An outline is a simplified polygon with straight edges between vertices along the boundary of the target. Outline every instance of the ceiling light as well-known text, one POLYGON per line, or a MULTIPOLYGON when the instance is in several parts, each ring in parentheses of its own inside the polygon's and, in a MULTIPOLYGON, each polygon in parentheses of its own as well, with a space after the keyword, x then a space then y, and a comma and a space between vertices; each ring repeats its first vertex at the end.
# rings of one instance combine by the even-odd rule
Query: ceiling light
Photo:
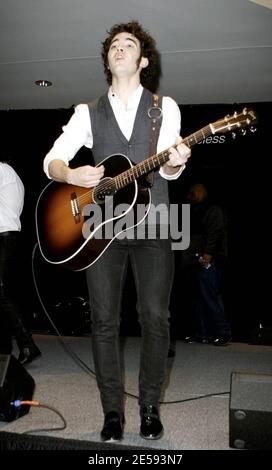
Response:
POLYGON ((35 80, 35 84, 38 86, 43 87, 48 87, 52 86, 52 82, 48 80, 38 80, 36 82, 35 80))

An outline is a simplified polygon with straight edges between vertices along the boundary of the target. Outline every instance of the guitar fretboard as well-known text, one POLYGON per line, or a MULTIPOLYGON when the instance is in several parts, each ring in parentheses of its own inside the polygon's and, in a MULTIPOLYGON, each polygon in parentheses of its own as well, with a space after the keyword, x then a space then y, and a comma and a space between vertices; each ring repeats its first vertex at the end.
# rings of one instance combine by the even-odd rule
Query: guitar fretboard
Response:
MULTIPOLYGON (((144 160, 138 164, 125 171, 114 178, 114 182, 116 189, 120 189, 131 183, 140 177, 146 174, 162 165, 168 161, 170 156, 170 148, 158 154, 152 156, 144 160)), ((191 147, 200 142, 213 133, 210 125, 208 125, 183 139, 183 143, 189 147, 191 147)), ((172 147, 176 148, 178 145, 173 145, 172 147)))

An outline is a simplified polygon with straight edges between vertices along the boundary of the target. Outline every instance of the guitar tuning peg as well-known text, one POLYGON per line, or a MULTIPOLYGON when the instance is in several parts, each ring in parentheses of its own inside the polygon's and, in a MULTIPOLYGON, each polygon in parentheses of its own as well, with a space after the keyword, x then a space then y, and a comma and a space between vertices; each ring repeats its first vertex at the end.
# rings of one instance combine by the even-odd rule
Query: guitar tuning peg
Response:
POLYGON ((240 129, 241 134, 242 136, 246 135, 247 132, 246 129, 240 129))
POLYGON ((249 130, 251 131, 249 132, 255 133, 257 130, 257 128, 252 126, 250 126, 249 130))
POLYGON ((233 133, 231 134, 233 139, 236 139, 236 133, 235 132, 231 132, 233 133))

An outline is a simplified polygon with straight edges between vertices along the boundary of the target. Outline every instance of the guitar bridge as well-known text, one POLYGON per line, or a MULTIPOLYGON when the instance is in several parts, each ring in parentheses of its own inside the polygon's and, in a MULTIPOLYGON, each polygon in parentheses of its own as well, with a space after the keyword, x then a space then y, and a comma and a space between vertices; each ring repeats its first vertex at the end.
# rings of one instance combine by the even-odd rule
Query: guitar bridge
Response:
POLYGON ((76 224, 78 224, 80 221, 80 214, 78 202, 77 196, 75 192, 74 192, 72 193, 71 194, 71 208, 74 219, 76 224))

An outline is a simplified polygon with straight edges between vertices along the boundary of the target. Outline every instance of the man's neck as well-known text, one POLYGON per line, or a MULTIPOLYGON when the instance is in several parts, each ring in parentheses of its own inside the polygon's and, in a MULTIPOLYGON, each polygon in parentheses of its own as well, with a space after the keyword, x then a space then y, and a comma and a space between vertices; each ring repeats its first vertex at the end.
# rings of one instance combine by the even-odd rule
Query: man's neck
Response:
POLYGON ((127 106, 129 98, 135 91, 139 86, 140 85, 140 81, 138 77, 129 78, 125 77, 127 78, 113 78, 112 83, 112 89, 114 93, 115 93, 125 106, 127 106))

